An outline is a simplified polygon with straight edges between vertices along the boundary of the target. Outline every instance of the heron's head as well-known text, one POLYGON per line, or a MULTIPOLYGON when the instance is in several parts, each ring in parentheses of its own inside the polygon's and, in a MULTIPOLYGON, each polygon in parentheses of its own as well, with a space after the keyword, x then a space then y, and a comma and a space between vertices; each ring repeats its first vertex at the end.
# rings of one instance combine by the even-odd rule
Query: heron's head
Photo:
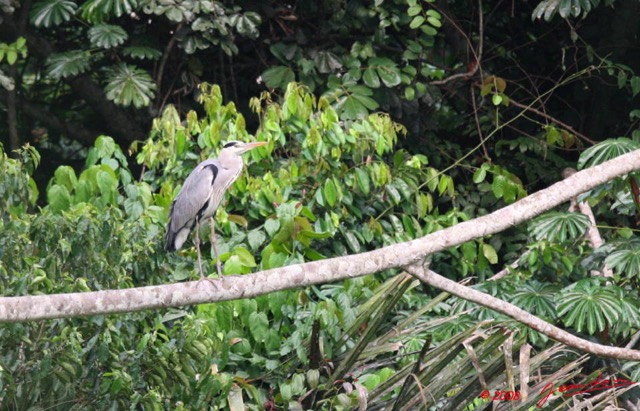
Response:
POLYGON ((233 154, 240 155, 254 148, 262 146, 267 144, 267 142, 257 142, 247 143, 236 141, 230 141, 224 145, 222 151, 226 151, 233 154))

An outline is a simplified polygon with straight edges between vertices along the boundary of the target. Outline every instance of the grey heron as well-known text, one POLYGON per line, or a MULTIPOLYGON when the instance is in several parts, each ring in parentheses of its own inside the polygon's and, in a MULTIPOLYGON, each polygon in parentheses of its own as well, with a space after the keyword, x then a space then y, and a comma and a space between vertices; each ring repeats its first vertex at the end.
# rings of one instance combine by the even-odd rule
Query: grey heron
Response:
POLYGON ((236 141, 232 141, 225 144, 217 158, 208 159, 199 163, 186 179, 179 193, 174 200, 171 205, 165 240, 165 249, 170 252, 180 249, 185 242, 190 232, 195 228, 195 243, 197 250, 199 270, 202 279, 207 278, 203 275, 200 248, 199 229, 201 222, 210 219, 212 245, 215 253, 218 276, 221 277, 221 265, 218 252, 214 226, 214 215, 222 200, 226 191, 241 173, 243 166, 242 154, 254 148, 268 144, 264 142, 245 143, 236 141))

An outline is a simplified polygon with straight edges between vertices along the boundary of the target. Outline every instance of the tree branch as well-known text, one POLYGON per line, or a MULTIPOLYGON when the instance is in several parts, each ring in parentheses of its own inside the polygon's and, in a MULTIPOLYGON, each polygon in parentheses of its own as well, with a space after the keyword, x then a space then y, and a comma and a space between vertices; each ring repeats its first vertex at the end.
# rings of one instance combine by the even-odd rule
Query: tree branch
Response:
POLYGON ((582 339, 547 322, 534 315, 527 312, 512 304, 487 294, 459 284, 419 265, 413 265, 405 266, 405 270, 421 281, 465 300, 471 301, 506 315, 559 342, 598 356, 614 358, 640 360, 640 351, 617 347, 598 344, 582 339))
MULTIPOLYGON (((201 281, 128 289, 69 294, 25 296, 0 298, 0 322, 12 322, 130 312, 151 309, 183 306, 253 297, 282 290, 336 281, 366 275, 392 268, 410 266, 432 254, 483 236, 497 233, 534 217, 610 180, 640 168, 640 149, 578 173, 515 203, 489 214, 428 235, 418 239, 385 247, 369 252, 288 266, 240 276, 227 276, 219 280, 216 287, 208 282, 201 281)), ((618 356, 618 349, 600 350, 598 355, 614 355, 618 358, 640 360, 640 351, 625 351, 618 356)), ((490 308, 499 310, 504 301, 497 300, 490 308)), ((547 327, 540 327, 539 331, 557 334, 554 330, 547 327)), ((577 348, 589 347, 580 340, 577 348)))

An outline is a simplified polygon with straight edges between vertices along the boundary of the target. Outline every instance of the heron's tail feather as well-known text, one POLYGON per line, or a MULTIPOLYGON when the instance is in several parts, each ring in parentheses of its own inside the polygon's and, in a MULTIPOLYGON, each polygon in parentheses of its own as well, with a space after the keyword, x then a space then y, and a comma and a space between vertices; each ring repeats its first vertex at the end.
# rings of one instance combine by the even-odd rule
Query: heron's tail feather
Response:
POLYGON ((193 227, 188 224, 176 230, 172 227, 171 220, 167 226, 167 232, 165 238, 165 250, 169 252, 173 252, 180 249, 184 243, 187 239, 193 227))
POLYGON ((168 225, 166 234, 165 239, 165 250, 169 252, 173 252, 177 250, 175 242, 176 238, 176 234, 170 227, 170 222, 168 225))

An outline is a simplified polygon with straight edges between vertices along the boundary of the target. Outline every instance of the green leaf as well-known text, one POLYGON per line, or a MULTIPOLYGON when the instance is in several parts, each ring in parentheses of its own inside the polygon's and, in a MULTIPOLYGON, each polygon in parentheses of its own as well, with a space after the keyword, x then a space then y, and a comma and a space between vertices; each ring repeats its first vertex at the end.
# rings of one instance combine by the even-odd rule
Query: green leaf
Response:
POLYGON ((327 179, 325 182, 323 192, 325 200, 326 198, 327 204, 331 207, 333 207, 337 199, 337 194, 335 184, 334 184, 332 179, 327 179))
POLYGON ((138 0, 88 0, 82 4, 80 11, 84 19, 91 23, 102 22, 108 20, 113 17, 119 17, 125 14, 131 14, 138 5, 138 0))
POLYGON ((409 101, 410 101, 414 100, 415 96, 415 88, 411 87, 406 87, 405 90, 405 99, 409 101))
POLYGON ((98 24, 88 30, 88 36, 90 41, 94 46, 106 49, 116 47, 124 43, 127 39, 128 35, 124 29, 119 26, 106 24, 98 24))
POLYGON ((151 47, 141 46, 130 46, 123 49, 122 50, 123 55, 133 58, 137 59, 158 60, 162 55, 161 51, 151 47))
POLYGON ((640 242, 635 239, 624 242, 618 244, 613 252, 605 258, 605 263, 618 274, 629 279, 636 277, 640 277, 640 242))
POLYGON ((108 99, 114 101, 117 105, 128 106, 133 105, 137 108, 148 106, 155 95, 155 90, 156 86, 152 78, 146 71, 137 67, 126 64, 120 64, 112 69, 107 79, 108 82, 105 88, 106 94, 108 99))
POLYGON ((314 60, 316 63, 318 72, 326 74, 327 73, 331 73, 343 67, 342 63, 339 57, 333 53, 325 51, 320 51, 315 55, 314 60))
POLYGON ((235 26, 239 34, 251 38, 257 38, 259 34, 258 26, 260 25, 261 21, 260 15, 254 12, 248 12, 236 15, 237 17, 231 21, 235 26))
POLYGON ((401 202, 402 198, 398 190, 393 186, 389 184, 385 186, 385 188, 391 199, 394 204, 398 204, 401 202))
POLYGON ((492 264, 497 264, 498 260, 497 252, 496 251, 494 247, 487 243, 482 243, 482 253, 487 260, 492 264))
POLYGON ((77 6, 76 2, 69 0, 44 0, 36 3, 31 10, 30 15, 31 23, 36 27, 47 27, 56 26, 62 23, 70 20, 77 10, 77 6))
POLYGON ((360 244, 357 238, 352 232, 345 230, 344 229, 342 233, 345 239, 348 246, 353 253, 358 253, 361 251, 360 244))
POLYGON ((436 28, 440 28, 442 25, 441 20, 437 18, 430 16, 428 17, 427 18, 427 22, 436 28))
POLYGON ((370 68, 369 68, 364 71, 363 77, 362 77, 364 82, 368 87, 375 88, 379 88, 381 83, 378 75, 374 69, 370 68))
POLYGON ((421 5, 417 4, 414 5, 409 7, 407 13, 410 16, 415 16, 421 13, 422 13, 422 9, 421 5))
POLYGON ((17 60, 18 55, 16 51, 11 49, 7 51, 7 53, 6 58, 8 63, 11 65, 13 65, 17 60))
POLYGON ((242 247, 239 247, 234 250, 235 255, 239 258, 240 265, 241 264, 246 267, 256 267, 257 265, 253 256, 246 248, 242 247))
POLYGON ((515 291, 511 298, 512 303, 534 315, 555 319, 556 315, 555 299, 559 289, 558 285, 542 283, 533 280, 532 282, 519 286, 515 291))
POLYGON ((295 75, 291 68, 284 66, 276 66, 270 68, 263 72, 261 76, 267 87, 272 88, 277 88, 286 89, 287 85, 295 80, 295 75))
POLYGON ((409 27, 412 29, 415 29, 419 27, 425 22, 425 18, 421 15, 418 15, 414 17, 410 23, 409 27))
POLYGON ((62 53, 58 53, 50 55, 47 61, 47 74, 51 77, 57 80, 77 75, 85 72, 89 69, 91 61, 89 53, 82 50, 75 50, 62 53))
POLYGON ((66 166, 61 166, 56 169, 54 176, 57 184, 65 186, 70 193, 75 187, 78 181, 74 171, 72 167, 66 166))
POLYGON ((366 196, 369 194, 370 190, 370 181, 368 173, 364 170, 360 168, 356 168, 355 170, 356 174, 356 180, 358 187, 362 193, 366 196))
POLYGON ((640 144, 637 142, 628 138, 620 137, 622 138, 608 139, 593 146, 584 151, 580 156, 578 163, 578 168, 581 169, 592 167, 627 153, 640 149, 640 144))
POLYGON ((50 207, 55 213, 59 213, 65 211, 69 209, 71 201, 71 197, 66 187, 58 184, 53 184, 47 192, 47 200, 50 207))
POLYGON ((298 233, 302 236, 313 239, 320 239, 329 238, 333 235, 329 232, 318 232, 307 230, 302 230, 298 233))
POLYGON ((269 328, 269 324, 267 316, 264 312, 252 312, 249 317, 249 324, 251 325, 249 329, 253 337, 257 341, 264 341, 267 335, 269 328))
POLYGON ((639 93, 640 93, 640 77, 638 76, 633 76, 630 81, 630 85, 632 90, 632 93, 634 97, 639 93))
POLYGON ((482 168, 478 168, 474 173, 473 177, 473 181, 476 185, 484 181, 486 177, 487 171, 486 173, 486 169, 482 168))
POLYGON ((622 70, 621 69, 618 73, 617 80, 617 84, 619 88, 623 88, 626 84, 627 80, 627 75, 626 71, 622 70))
POLYGON ((496 175, 493 180, 491 187, 493 193, 496 198, 499 199, 503 197, 505 192, 505 188, 508 183, 507 178, 501 175, 496 175))
POLYGON ((569 327, 574 327, 579 333, 585 330, 591 335, 603 331, 607 326, 612 327, 618 320, 622 311, 622 307, 621 300, 610 290, 602 287, 598 284, 591 284, 587 282, 587 286, 580 286, 572 287, 562 292, 558 295, 558 318, 562 319, 565 325, 569 327))
POLYGON ((375 68, 378 75, 384 84, 388 87, 393 87, 399 85, 401 81, 400 71, 394 61, 390 59, 386 58, 375 57, 368 60, 369 67, 375 68))
POLYGON ((113 176, 111 172, 100 170, 96 175, 98 187, 103 198, 105 199, 106 203, 115 203, 117 192, 117 187, 118 183, 117 179, 113 176))
MULTIPOLYGON (((266 237, 265 233, 261 230, 256 229, 256 230, 249 231, 247 238, 249 245, 251 249, 256 250, 265 242, 267 237, 266 237)), ((275 220, 267 220, 270 221, 277 221, 275 220)))
POLYGON ((531 221, 530 228, 532 235, 538 240, 546 239, 553 242, 563 242, 569 240, 574 240, 584 235, 590 224, 588 217, 581 213, 563 212, 549 212, 531 221))
POLYGON ((276 234, 280 227, 280 223, 277 219, 273 218, 272 218, 265 220, 264 226, 267 233, 270 237, 272 237, 276 234))

